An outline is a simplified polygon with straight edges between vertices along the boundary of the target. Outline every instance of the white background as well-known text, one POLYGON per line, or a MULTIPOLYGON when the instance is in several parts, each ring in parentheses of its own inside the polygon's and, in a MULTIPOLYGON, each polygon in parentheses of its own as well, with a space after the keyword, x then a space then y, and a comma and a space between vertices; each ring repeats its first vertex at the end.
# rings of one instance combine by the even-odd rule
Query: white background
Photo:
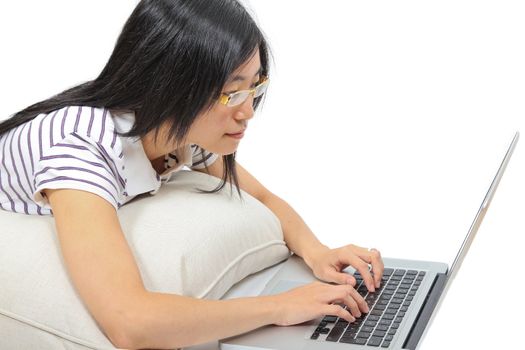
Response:
MULTIPOLYGON (((238 152, 238 161, 272 191, 291 203, 325 245, 336 247, 351 243, 380 249, 385 256, 452 262, 515 131, 525 132, 525 5, 519 1, 370 1, 250 0, 248 4, 269 40, 274 56, 271 85, 264 107, 251 122, 238 152)), ((0 120, 28 105, 81 82, 95 78, 108 59, 119 32, 137 2, 96 0, 85 1, 9 1, 0 6, 0 120)), ((515 298, 523 293, 523 259, 525 154, 521 140, 473 246, 421 348, 426 349, 459 348, 513 348, 520 345, 525 305, 515 298)))

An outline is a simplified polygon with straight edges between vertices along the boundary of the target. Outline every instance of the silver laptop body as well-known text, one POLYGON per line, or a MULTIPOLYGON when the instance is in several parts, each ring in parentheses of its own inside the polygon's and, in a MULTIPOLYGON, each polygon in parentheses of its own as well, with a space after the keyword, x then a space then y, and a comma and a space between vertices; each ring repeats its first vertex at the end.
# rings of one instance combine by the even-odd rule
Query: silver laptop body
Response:
MULTIPOLYGON (((371 312, 362 316, 360 325, 349 324, 332 316, 326 316, 298 325, 283 327, 270 325, 236 336, 220 340, 220 348, 226 350, 254 349, 291 350, 320 350, 385 348, 390 349, 417 349, 441 303, 467 252, 485 215, 507 165, 519 139, 519 132, 516 132, 503 160, 450 269, 446 263, 388 258, 384 258, 385 271, 389 270, 390 276, 384 275, 381 290, 370 297, 363 284, 356 287, 365 298, 373 298, 369 303, 371 312), (383 305, 383 310, 373 310, 379 305, 383 305), (388 310, 392 313, 387 315, 390 320, 383 318, 388 310), (390 285, 393 289, 386 289, 390 285), (369 332, 369 337, 364 339, 369 332)), ((318 280, 300 257, 292 255, 266 285, 260 295, 272 295, 318 280)), ((345 271, 354 273, 354 269, 350 267, 345 271)))

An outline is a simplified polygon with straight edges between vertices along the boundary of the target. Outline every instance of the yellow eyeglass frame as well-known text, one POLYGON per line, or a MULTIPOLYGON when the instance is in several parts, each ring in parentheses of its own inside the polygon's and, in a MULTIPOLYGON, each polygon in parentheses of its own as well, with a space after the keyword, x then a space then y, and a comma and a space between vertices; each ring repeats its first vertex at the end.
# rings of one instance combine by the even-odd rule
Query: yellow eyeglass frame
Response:
POLYGON ((219 97, 218 102, 222 104, 227 106, 232 107, 239 105, 245 102, 250 95, 254 95, 254 98, 260 97, 266 92, 267 86, 269 82, 269 77, 263 77, 260 81, 257 86, 252 89, 246 90, 240 90, 232 93, 226 94, 224 93, 219 97), (230 101, 235 97, 246 93, 246 97, 241 101, 235 104, 230 105, 230 101), (257 91, 262 91, 260 93, 256 94, 257 91))

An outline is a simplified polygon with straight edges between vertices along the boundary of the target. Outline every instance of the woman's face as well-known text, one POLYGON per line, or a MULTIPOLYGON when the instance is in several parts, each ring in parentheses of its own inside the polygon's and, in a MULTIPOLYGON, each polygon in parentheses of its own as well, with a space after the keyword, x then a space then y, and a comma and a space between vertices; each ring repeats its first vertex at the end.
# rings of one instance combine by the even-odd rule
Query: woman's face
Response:
MULTIPOLYGON (((227 106, 217 102, 209 111, 198 116, 190 129, 188 136, 188 142, 192 144, 196 144, 210 152, 222 155, 226 155, 234 153, 237 149, 243 135, 230 135, 240 133, 247 129, 249 119, 253 117, 254 113, 253 106, 253 95, 251 95, 242 104, 232 107, 227 106)), ((253 56, 237 70, 233 74, 225 85, 222 91, 224 93, 230 93, 238 91, 251 89, 256 86, 260 79, 261 64, 259 51, 258 48, 253 56)))

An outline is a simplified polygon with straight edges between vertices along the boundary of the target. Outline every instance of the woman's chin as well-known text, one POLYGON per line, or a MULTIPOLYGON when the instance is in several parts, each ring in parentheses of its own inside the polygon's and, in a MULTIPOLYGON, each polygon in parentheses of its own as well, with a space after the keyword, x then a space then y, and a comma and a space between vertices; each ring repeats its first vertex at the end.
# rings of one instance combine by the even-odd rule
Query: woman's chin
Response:
POLYGON ((211 147, 207 148, 203 147, 205 149, 209 152, 222 156, 224 156, 232 154, 236 152, 238 148, 238 143, 235 145, 224 145, 217 147, 211 147))

